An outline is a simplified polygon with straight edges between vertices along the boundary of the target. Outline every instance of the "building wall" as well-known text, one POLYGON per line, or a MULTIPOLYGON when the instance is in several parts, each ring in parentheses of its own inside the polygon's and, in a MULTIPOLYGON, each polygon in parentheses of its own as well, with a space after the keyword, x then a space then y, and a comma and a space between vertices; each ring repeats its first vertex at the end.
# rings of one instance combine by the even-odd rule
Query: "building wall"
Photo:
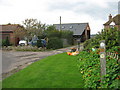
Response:
POLYGON ((10 41, 10 34, 6 33, 2 33, 2 40, 6 39, 8 37, 10 41))
POLYGON ((87 30, 87 34, 89 40, 90 38, 90 30, 87 30))
POLYGON ((109 25, 105 25, 104 28, 105 29, 109 29, 111 27, 109 25))
POLYGON ((116 25, 117 29, 120 30, 120 25, 116 25))
MULTIPOLYGON (((104 25, 104 29, 110 29, 112 27, 109 25, 104 25)), ((120 29, 120 25, 116 25, 113 27, 116 27, 119 31, 120 29)))
POLYGON ((6 37, 8 37, 10 42, 10 44, 15 45, 17 45, 19 41, 19 38, 16 38, 14 35, 14 31, 18 29, 19 28, 24 28, 18 24, 11 24, 9 25, 0 25, 0 34, 2 35, 2 39, 6 39, 6 37))
POLYGON ((81 42, 84 42, 86 39, 86 30, 85 30, 82 35, 81 38, 81 42))
POLYGON ((2 34, 2 40, 4 40, 8 37, 10 44, 14 45, 18 45, 19 39, 20 38, 15 38, 14 34, 11 32, 5 32, 0 34, 2 34))
POLYGON ((73 36, 74 38, 74 44, 77 44, 77 39, 81 38, 81 42, 83 42, 89 39, 90 39, 90 30, 84 30, 83 34, 80 36, 79 35, 73 36))

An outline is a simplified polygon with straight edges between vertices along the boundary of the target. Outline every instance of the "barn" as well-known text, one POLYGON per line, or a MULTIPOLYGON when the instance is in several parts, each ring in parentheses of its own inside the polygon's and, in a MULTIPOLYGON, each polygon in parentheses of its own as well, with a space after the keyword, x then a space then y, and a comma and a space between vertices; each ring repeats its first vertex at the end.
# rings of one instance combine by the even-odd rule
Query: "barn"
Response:
POLYGON ((78 42, 77 41, 83 42, 89 39, 90 39, 90 28, 89 23, 66 23, 62 24, 53 24, 56 28, 58 30, 68 30, 73 31, 74 44, 78 42))

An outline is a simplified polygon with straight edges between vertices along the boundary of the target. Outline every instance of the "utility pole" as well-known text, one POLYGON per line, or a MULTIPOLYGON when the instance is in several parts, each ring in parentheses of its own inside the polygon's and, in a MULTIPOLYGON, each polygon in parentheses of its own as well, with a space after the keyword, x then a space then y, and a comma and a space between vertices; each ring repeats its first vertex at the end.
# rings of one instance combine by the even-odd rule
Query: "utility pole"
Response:
POLYGON ((61 30, 61 15, 60 17, 60 32, 61 30))

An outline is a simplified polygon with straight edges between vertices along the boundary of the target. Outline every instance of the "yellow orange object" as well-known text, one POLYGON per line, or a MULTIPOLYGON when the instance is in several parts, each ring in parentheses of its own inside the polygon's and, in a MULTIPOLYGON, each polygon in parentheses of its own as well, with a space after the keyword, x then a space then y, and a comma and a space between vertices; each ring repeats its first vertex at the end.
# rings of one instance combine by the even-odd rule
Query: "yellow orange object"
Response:
POLYGON ((79 51, 74 51, 76 52, 67 52, 68 55, 74 55, 72 56, 79 54, 79 51))

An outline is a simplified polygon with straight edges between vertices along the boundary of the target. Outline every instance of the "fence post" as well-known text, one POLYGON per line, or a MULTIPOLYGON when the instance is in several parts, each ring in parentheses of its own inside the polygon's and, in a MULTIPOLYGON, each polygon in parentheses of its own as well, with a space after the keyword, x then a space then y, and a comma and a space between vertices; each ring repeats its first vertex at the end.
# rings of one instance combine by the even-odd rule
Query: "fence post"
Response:
POLYGON ((104 78, 103 77, 105 74, 106 76, 106 57, 105 48, 106 50, 105 45, 105 40, 101 40, 103 41, 100 41, 100 61, 101 73, 101 82, 102 82, 104 78))
POLYGON ((78 46, 77 44, 78 48, 78 51, 80 51, 80 48, 81 38, 77 39, 78 46))

